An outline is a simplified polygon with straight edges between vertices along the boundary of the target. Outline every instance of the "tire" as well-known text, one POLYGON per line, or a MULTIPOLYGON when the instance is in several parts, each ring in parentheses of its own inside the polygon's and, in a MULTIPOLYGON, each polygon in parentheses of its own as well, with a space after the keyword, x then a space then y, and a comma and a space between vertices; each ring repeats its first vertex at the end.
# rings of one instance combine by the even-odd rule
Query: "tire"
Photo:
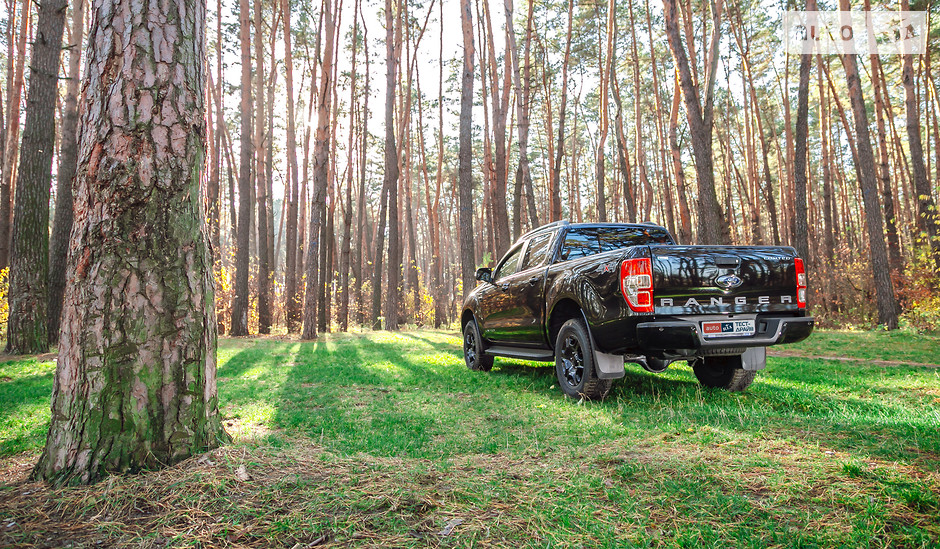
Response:
POLYGON ((463 346, 465 363, 470 370, 477 371, 490 371, 494 363, 494 358, 485 354, 481 335, 475 319, 471 319, 464 327, 463 334, 463 346))
POLYGON ((611 388, 612 380, 602 380, 597 377, 594 355, 590 337, 586 327, 581 319, 570 319, 564 323, 558 333, 555 346, 555 367, 557 380, 562 391, 569 397, 600 401, 604 399, 611 388))
POLYGON ((743 370, 742 361, 740 354, 730 356, 714 356, 699 358, 692 362, 693 371, 700 384, 706 387, 723 389, 733 392, 743 391, 749 387, 753 381, 757 372, 752 370, 743 370))

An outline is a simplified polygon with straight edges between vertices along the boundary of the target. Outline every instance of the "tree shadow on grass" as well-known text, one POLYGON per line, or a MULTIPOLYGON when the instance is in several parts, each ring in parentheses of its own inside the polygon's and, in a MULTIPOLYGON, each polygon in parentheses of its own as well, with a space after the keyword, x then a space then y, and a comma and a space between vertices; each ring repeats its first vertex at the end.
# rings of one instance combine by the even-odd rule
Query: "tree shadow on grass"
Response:
POLYGON ((241 351, 219 371, 226 387, 222 402, 245 406, 252 398, 271 407, 270 426, 318 440, 339 453, 425 458, 500 451, 527 434, 561 440, 589 430, 598 442, 630 433, 677 431, 703 425, 760 439, 794 439, 796 444, 821 444, 836 450, 909 461, 940 453, 940 436, 928 417, 918 419, 896 399, 866 399, 853 392, 823 390, 811 383, 801 383, 797 375, 772 368, 760 374, 747 392, 735 393, 701 387, 687 367, 681 365, 657 376, 628 364, 624 378, 615 382, 606 402, 577 407, 563 402, 551 365, 498 358, 492 373, 472 372, 464 366, 459 347, 432 336, 382 332, 357 335, 325 336, 318 341, 297 343, 271 342, 241 351), (562 413, 565 418, 549 420, 532 410, 546 406, 562 413))
POLYGON ((438 341, 410 337, 405 334, 375 334, 337 339, 325 337, 312 346, 305 344, 279 395, 277 421, 279 425, 318 440, 342 454, 368 453, 373 455, 424 458, 497 451, 521 429, 531 427, 532 415, 506 413, 514 407, 557 399, 557 395, 547 390, 549 384, 520 375, 492 375, 468 371, 452 349, 442 349, 438 341), (531 391, 533 385, 545 385, 545 390, 531 391))

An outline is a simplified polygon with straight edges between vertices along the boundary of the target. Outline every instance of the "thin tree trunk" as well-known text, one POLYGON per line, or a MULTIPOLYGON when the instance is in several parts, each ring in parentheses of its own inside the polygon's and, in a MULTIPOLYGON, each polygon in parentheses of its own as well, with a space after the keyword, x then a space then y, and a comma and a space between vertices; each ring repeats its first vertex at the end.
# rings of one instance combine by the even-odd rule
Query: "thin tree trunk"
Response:
POLYGON ((561 104, 559 108, 559 120, 554 163, 551 170, 548 190, 549 194, 549 222, 560 220, 562 216, 562 211, 560 193, 560 179, 561 163, 565 150, 565 121, 567 106, 568 68, 571 50, 574 3, 575 0, 568 0, 568 13, 565 52, 562 62, 562 73, 561 104))
POLYGON ((302 339, 311 340, 317 337, 317 318, 320 287, 321 283, 318 260, 321 253, 320 247, 328 244, 321 240, 321 224, 324 218, 329 171, 330 131, 330 120, 332 96, 333 59, 335 27, 333 15, 333 0, 326 0, 323 4, 324 9, 322 15, 325 28, 324 48, 321 64, 321 76, 317 107, 318 119, 314 149, 314 193, 309 215, 309 227, 307 244, 305 252, 306 280, 303 320, 302 339))
POLYGON ((254 158, 257 207, 257 229, 258 269, 257 273, 258 295, 258 331, 261 335, 270 333, 271 319, 271 266, 269 262, 269 247, 274 244, 268 241, 268 221, 266 175, 266 148, 264 142, 266 112, 265 107, 265 73, 263 39, 263 16, 261 8, 261 0, 254 0, 254 40, 256 69, 254 75, 255 112, 254 125, 254 158))
POLYGON ((47 332, 49 344, 53 345, 58 341, 62 304, 66 282, 65 277, 69 240, 73 219, 73 210, 72 187, 77 167, 78 111, 78 97, 80 86, 81 57, 84 29, 84 0, 77 0, 72 7, 71 43, 69 49, 68 84, 65 99, 65 109, 60 131, 61 140, 56 181, 56 200, 49 258, 49 296, 47 314, 47 332))
POLYGON ((32 476, 57 482, 94 482, 109 472, 121 473, 165 466, 210 449, 227 439, 220 422, 216 389, 216 333, 211 258, 200 189, 205 129, 204 106, 204 2, 170 0, 161 6, 167 22, 156 24, 165 32, 154 34, 151 18, 122 19, 133 8, 131 0, 95 0, 85 85, 79 170, 76 188, 76 218, 70 250, 62 334, 52 402, 52 419, 44 451, 32 476), (152 130, 128 129, 125 121, 127 105, 154 106, 136 111, 137 121, 152 130), (118 37, 125 32, 137 37, 134 48, 124 48, 118 37), (154 60, 168 65, 167 71, 148 72, 154 60), (153 112, 161 115, 165 125, 154 120, 153 112))
MULTIPOLYGON (((911 159, 913 186, 913 190, 916 197, 917 227, 922 237, 927 240, 937 271, 940 272, 940 219, 932 195, 924 160, 918 104, 918 99, 914 89, 913 56, 905 53, 902 57, 902 79, 905 90, 906 124, 911 159)), ((908 0, 901 0, 901 10, 906 12, 910 9, 908 0)))
MULTIPOLYGON (((371 90, 371 83, 368 32, 364 17, 362 17, 363 31, 363 41, 365 64, 365 87, 363 93, 364 97, 360 123, 361 130, 359 170, 357 240, 356 255, 356 284, 357 322, 361 327, 365 322, 365 309, 363 293, 366 266, 364 262, 364 252, 369 246, 366 240, 368 232, 367 227, 366 204, 366 180, 368 141, 369 132, 368 128, 369 116, 368 102, 371 90)), ((360 4, 360 17, 362 8, 360 4)))
POLYGON ((720 16, 723 0, 717 0, 717 7, 713 6, 714 27, 709 57, 709 69, 705 88, 707 93, 704 102, 700 102, 698 90, 693 81, 689 61, 679 33, 676 0, 664 0, 666 28, 669 45, 674 57, 683 98, 685 103, 692 142, 699 194, 698 223, 698 241, 703 244, 727 244, 728 227, 721 210, 715 190, 711 133, 713 105, 713 96, 720 16))
POLYGON ((248 0, 239 0, 240 11, 239 15, 241 51, 241 120, 239 189, 238 230, 236 246, 236 273, 232 309, 232 314, 230 334, 234 336, 244 336, 248 334, 250 236, 252 211, 251 202, 252 145, 251 102, 252 85, 251 80, 251 49, 250 20, 251 14, 248 0))
POLYGON ((20 105, 24 84, 24 72, 26 43, 30 27, 30 0, 23 0, 20 12, 20 31, 16 40, 16 59, 8 91, 8 96, 3 164, 0 173, 0 269, 8 267, 11 241, 12 200, 17 158, 19 149, 20 105))
POLYGON ((388 189, 388 226, 393 230, 389 236, 387 281, 385 309, 386 330, 397 330, 399 321, 400 293, 402 262, 401 237, 399 226, 398 192, 399 188, 399 163, 394 124, 395 102, 395 94, 397 82, 397 72, 401 43, 401 28, 400 13, 393 19, 393 13, 403 10, 399 4, 396 8, 395 0, 386 0, 385 5, 386 35, 386 92, 385 135, 385 177, 388 189))
MULTIPOLYGON (((494 167, 491 183, 491 201, 493 217, 493 229, 495 243, 494 257, 506 252, 511 244, 509 240, 510 234, 507 206, 507 177, 508 153, 506 145, 506 121, 508 114, 510 87, 509 83, 511 77, 508 67, 504 67, 504 85, 501 91, 497 74, 497 60, 495 50, 496 37, 492 30, 489 0, 483 0, 486 41, 486 51, 488 52, 491 75, 490 80, 490 97, 492 108, 493 131, 492 138, 494 149, 493 163, 494 167)), ((507 42, 506 63, 512 62, 507 42)), ((512 25, 511 20, 506 23, 512 25)))
MULTIPOLYGON (((811 54, 802 54, 800 58, 798 88, 797 115, 795 133, 794 179, 795 189, 795 195, 793 232, 795 239, 794 243, 799 256, 808 260, 812 258, 809 251, 809 243, 807 211, 807 192, 808 188, 807 171, 808 109, 810 66, 812 59, 811 54)), ((806 9, 811 12, 815 11, 815 0, 807 0, 806 9)), ((755 109, 755 114, 759 115, 759 109, 755 109)))
MULTIPOLYGON (((442 255, 446 253, 441 247, 441 197, 443 181, 444 146, 443 123, 443 101, 444 65, 443 47, 444 41, 444 32, 443 24, 440 28, 439 45, 439 76, 438 111, 438 128, 437 137, 438 145, 436 182, 434 203, 433 208, 429 205, 431 212, 431 224, 430 228, 431 240, 432 265, 431 284, 435 315, 434 320, 434 328, 440 328, 446 321, 446 307, 443 294, 444 284, 444 277, 442 261, 442 255)), ((519 218, 517 214, 513 225, 517 230, 519 223, 519 218)), ((440 17, 443 21, 443 2, 440 2, 440 17)), ((523 146, 520 142, 520 151, 523 146)))
MULTIPOLYGON (((606 51, 600 64, 599 113, 600 117, 599 132, 595 163, 596 207, 597 219, 601 222, 607 222, 606 193, 606 144, 609 128, 609 92, 612 62, 616 29, 616 0, 609 0, 607 12, 607 24, 606 51)), ((640 123, 638 119, 636 123, 639 128, 640 123)), ((630 6, 632 16, 632 2, 630 6)), ((599 54, 600 58, 600 47, 598 47, 599 54)))
POLYGON ((889 259, 892 272, 900 274, 903 268, 901 254, 899 236, 897 227, 894 200, 894 192, 891 182, 891 177, 889 164, 890 160, 888 149, 886 125, 885 121, 886 115, 885 100, 890 99, 881 93, 883 88, 880 79, 880 60, 878 55, 870 55, 872 87, 875 95, 875 106, 878 152, 877 171, 884 212, 889 259))
POLYGON ((287 208, 287 220, 285 224, 285 313, 288 333, 295 333, 299 331, 301 322, 301 295, 298 289, 297 270, 298 248, 298 214, 299 198, 298 169, 296 143, 296 121, 293 81, 293 65, 290 0, 281 0, 281 10, 283 21, 283 32, 285 63, 285 88, 287 103, 287 120, 286 137, 287 167, 285 193, 285 199, 288 203, 287 208))
MULTIPOLYGON (((222 17, 222 0, 217 0, 216 7, 216 76, 215 89, 210 92, 215 98, 215 125, 212 162, 210 173, 208 204, 208 217, 210 224, 212 249, 214 262, 219 262, 221 258, 221 222, 222 212, 221 189, 222 140, 225 129, 224 120, 223 76, 222 70, 223 54, 222 17)), ((208 105, 210 111, 213 105, 208 105)))
POLYGON ((530 123, 530 107, 529 103, 531 75, 531 47, 534 6, 534 0, 527 0, 528 9, 526 23, 526 33, 524 43, 523 75, 520 79, 518 52, 513 24, 513 0, 504 0, 504 8, 506 16, 506 32, 512 63, 518 133, 519 165, 516 171, 514 189, 513 212, 513 240, 518 239, 522 232, 522 210, 523 190, 526 186, 531 187, 531 176, 528 155, 528 146, 530 123))
MULTIPOLYGON (((865 105, 855 55, 844 55, 841 60, 845 69, 849 95, 855 120, 858 156, 857 168, 864 207, 868 236, 869 250, 875 283, 878 312, 878 323, 890 330, 898 328, 898 311, 891 278, 883 230, 883 220, 878 198, 878 188, 875 171, 874 158, 865 105)), ((847 0, 840 0, 840 8, 845 11, 851 9, 847 0)))
POLYGON ((7 338, 7 351, 16 354, 33 354, 45 352, 49 346, 47 318, 48 293, 49 237, 48 229, 51 171, 55 141, 55 108, 58 91, 58 73, 63 32, 67 6, 66 0, 43 0, 39 5, 38 26, 31 57, 27 109, 15 189, 15 222, 12 228, 12 251, 10 260, 9 319, 7 338))
POLYGON ((470 0, 461 0, 461 17, 464 49, 462 79, 462 87, 460 108, 458 169, 459 179, 459 224, 462 291, 465 297, 475 286, 474 269, 475 271, 472 190, 473 192, 472 165, 472 116, 473 94, 474 54, 472 14, 470 0))
POLYGON ((358 16, 360 1, 356 0, 354 11, 354 21, 352 35, 352 53, 350 89, 349 135, 347 152, 349 160, 347 167, 346 182, 346 203, 343 210, 343 231, 340 255, 340 297, 339 322, 341 331, 348 332, 349 306, 349 283, 353 208, 352 191, 355 171, 353 167, 355 126, 355 105, 357 97, 357 57, 359 42, 359 20, 358 16))

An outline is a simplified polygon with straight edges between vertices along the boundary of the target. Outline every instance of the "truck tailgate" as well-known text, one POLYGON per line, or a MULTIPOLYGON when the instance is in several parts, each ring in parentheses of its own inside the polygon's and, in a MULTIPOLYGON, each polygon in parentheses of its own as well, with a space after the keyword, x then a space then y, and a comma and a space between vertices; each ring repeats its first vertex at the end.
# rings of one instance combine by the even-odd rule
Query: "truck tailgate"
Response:
POLYGON ((740 314, 770 312, 800 312, 797 302, 796 251, 789 247, 748 247, 650 245, 653 280, 653 304, 656 315, 740 314))

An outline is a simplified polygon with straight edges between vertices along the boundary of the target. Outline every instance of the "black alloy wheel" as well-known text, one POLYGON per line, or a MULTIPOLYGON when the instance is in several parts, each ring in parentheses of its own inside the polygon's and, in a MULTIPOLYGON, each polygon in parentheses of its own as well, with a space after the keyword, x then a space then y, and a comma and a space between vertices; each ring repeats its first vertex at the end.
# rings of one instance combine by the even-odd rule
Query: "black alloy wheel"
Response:
POLYGON ((598 378, 594 357, 594 352, 591 339, 587 328, 582 320, 575 318, 565 322, 560 329, 556 338, 555 353, 555 363, 556 377, 562 391, 570 397, 589 400, 604 400, 610 389, 613 382, 609 379, 605 380, 598 378))
POLYGON ((463 342, 463 346, 465 362, 468 368, 475 371, 490 371, 494 363, 494 358, 485 354, 482 339, 477 324, 475 320, 471 320, 464 326, 463 342))

